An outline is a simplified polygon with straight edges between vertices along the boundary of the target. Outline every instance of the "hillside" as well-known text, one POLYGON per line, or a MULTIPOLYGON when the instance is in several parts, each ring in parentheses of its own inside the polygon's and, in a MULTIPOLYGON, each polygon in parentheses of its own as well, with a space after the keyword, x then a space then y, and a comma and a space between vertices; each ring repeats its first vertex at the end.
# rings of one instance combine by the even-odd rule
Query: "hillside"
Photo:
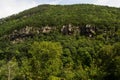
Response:
POLYGON ((9 79, 7 80, 119 80, 120 72, 120 43, 120 8, 118 8, 88 4, 77 4, 73 5, 40 5, 36 7, 23 11, 18 14, 12 15, 8 17, 0 19, 0 79, 3 80, 9 79))
POLYGON ((93 24, 100 28, 103 28, 111 26, 112 27, 116 26, 118 27, 120 23, 120 9, 118 8, 112 8, 103 6, 89 5, 82 4, 80 5, 62 5, 64 6, 56 5, 41 5, 37 7, 33 8, 29 10, 24 11, 16 15, 13 15, 7 18, 3 19, 0 20, 1 25, 0 26, 0 35, 1 35, 12 32, 12 30, 17 29, 19 29, 23 27, 28 26, 40 27, 48 25, 51 26, 61 26, 65 25, 72 24, 76 26, 79 26, 89 24, 93 24), (4 27, 5 26, 7 27, 4 27))

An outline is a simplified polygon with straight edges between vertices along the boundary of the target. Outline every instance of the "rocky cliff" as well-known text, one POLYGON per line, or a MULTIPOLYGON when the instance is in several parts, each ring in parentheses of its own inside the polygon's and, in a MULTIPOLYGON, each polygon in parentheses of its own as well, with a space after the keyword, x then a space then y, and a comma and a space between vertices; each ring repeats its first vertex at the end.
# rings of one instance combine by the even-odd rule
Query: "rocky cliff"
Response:
POLYGON ((90 37, 94 37, 96 33, 96 29, 95 26, 88 24, 84 26, 74 26, 70 24, 69 25, 65 25, 61 26, 60 31, 57 27, 53 27, 49 26, 48 25, 40 28, 38 27, 33 27, 27 26, 19 30, 14 30, 11 34, 4 36, 5 38, 9 39, 12 43, 16 43, 21 42, 27 38, 32 38, 36 35, 43 34, 50 34, 52 32, 57 30, 57 32, 58 30, 60 34, 67 35, 82 35, 90 37))

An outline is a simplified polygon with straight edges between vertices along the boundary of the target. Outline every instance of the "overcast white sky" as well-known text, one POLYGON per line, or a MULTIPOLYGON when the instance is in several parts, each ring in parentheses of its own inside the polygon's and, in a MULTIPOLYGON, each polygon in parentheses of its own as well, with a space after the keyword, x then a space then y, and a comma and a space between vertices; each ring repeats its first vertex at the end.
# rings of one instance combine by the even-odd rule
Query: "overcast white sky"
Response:
POLYGON ((92 4, 105 5, 117 7, 120 7, 120 0, 0 0, 0 18, 2 18, 10 15, 15 14, 26 9, 28 9, 35 6, 42 4, 72 4, 87 3, 92 4))

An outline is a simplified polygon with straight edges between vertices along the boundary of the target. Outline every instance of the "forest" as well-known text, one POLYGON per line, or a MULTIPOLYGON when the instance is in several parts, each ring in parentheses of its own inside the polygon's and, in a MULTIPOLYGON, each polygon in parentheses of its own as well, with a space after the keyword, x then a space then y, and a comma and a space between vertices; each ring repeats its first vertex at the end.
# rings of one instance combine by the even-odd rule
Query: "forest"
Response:
POLYGON ((36 7, 26 10, 17 14, 12 15, 5 18, 0 19, 0 80, 120 80, 120 8, 88 4, 61 5, 50 5, 46 4, 44 5, 40 5, 36 7))

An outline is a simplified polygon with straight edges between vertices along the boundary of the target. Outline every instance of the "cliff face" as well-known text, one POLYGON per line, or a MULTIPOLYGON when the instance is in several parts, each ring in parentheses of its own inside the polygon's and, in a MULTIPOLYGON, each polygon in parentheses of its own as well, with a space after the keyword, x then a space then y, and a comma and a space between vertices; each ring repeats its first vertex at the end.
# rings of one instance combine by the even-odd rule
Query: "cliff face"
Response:
POLYGON ((31 27, 27 26, 19 30, 15 30, 10 34, 4 37, 7 38, 13 43, 16 43, 21 42, 27 38, 31 38, 35 36, 36 35, 43 34, 41 33, 45 34, 49 33, 55 29, 52 27, 46 26, 41 28, 37 27, 31 27))
POLYGON ((93 26, 89 24, 87 24, 87 25, 82 27, 80 26, 74 26, 70 24, 68 25, 63 25, 60 29, 60 30, 56 27, 47 26, 39 28, 40 27, 33 27, 27 26, 19 30, 15 30, 10 34, 4 37, 10 40, 11 41, 13 42, 11 43, 16 43, 21 42, 27 38, 31 38, 35 36, 35 35, 44 34, 49 34, 54 31, 59 31, 60 34, 67 35, 82 35, 90 37, 94 37, 96 33, 96 31, 95 26, 93 26))

